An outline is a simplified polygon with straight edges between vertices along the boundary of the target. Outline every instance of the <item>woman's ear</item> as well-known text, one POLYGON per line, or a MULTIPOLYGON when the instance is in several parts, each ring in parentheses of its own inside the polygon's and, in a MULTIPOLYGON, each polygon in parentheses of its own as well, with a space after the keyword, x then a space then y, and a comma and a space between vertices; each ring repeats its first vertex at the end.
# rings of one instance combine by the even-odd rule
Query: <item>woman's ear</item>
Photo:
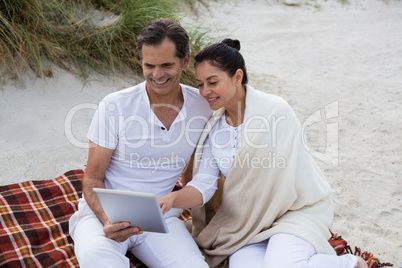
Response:
POLYGON ((235 80, 235 82, 236 86, 240 86, 242 84, 243 76, 244 73, 243 72, 241 69, 238 69, 235 74, 234 76, 235 80))

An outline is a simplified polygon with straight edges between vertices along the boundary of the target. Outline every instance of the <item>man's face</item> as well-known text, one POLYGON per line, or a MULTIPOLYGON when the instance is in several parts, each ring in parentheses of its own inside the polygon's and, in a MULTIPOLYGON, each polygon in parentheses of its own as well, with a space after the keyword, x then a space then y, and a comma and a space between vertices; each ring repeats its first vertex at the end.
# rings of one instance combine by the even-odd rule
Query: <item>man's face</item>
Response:
POLYGON ((148 94, 164 96, 177 92, 180 88, 179 84, 182 71, 188 67, 189 59, 189 54, 181 62, 180 58, 175 55, 176 49, 175 44, 166 37, 160 45, 153 45, 143 44, 142 51, 142 61, 143 75, 147 82, 146 85, 148 94))

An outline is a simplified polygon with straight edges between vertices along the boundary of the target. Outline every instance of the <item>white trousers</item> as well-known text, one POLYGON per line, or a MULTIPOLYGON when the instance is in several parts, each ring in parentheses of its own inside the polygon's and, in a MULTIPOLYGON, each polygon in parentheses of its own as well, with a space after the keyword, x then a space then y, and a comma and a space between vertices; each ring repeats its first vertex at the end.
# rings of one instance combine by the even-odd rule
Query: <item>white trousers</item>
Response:
POLYGON ((259 243, 247 245, 238 250, 229 257, 229 268, 238 268, 251 267, 256 268, 260 267, 269 268, 349 268, 354 268, 357 264, 357 257, 350 254, 340 256, 323 254, 317 254, 312 245, 299 237, 289 234, 280 233, 272 236, 269 240, 266 240, 259 243))
POLYGON ((86 215, 74 215, 70 221, 70 234, 74 241, 74 250, 81 268, 105 267, 116 268, 122 267, 126 268, 130 267, 129 260, 125 255, 127 251, 130 251, 147 266, 152 268, 165 267, 180 268, 178 267, 205 268, 209 268, 195 242, 182 221, 175 216, 167 218, 166 221, 170 233, 165 234, 145 232, 141 235, 134 235, 124 242, 117 242, 106 237, 103 231, 103 226, 94 213, 83 213, 86 215))

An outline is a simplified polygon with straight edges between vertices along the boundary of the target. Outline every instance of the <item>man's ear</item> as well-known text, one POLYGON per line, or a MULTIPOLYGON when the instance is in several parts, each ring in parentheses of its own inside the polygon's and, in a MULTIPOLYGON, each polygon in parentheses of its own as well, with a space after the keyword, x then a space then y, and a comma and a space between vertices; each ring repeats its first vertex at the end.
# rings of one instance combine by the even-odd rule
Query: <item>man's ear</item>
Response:
POLYGON ((187 69, 190 61, 190 54, 187 54, 183 59, 183 70, 187 69))
POLYGON ((243 76, 244 74, 242 70, 240 69, 238 69, 235 74, 234 76, 235 80, 235 84, 238 86, 242 84, 243 76))

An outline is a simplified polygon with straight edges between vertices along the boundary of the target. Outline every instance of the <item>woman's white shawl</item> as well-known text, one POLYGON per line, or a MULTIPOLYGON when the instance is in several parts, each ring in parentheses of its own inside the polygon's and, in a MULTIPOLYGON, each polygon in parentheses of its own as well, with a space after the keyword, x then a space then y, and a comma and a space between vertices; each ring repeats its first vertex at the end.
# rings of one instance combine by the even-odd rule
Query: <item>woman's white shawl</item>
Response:
MULTIPOLYGON (((210 267, 225 266, 222 262, 231 254, 244 245, 265 240, 277 233, 287 233, 295 235, 307 241, 313 245, 317 253, 336 254, 328 242, 330 235, 329 228, 333 219, 333 209, 330 186, 303 144, 302 128, 292 109, 282 98, 255 90, 247 85, 245 115, 242 128, 242 145, 226 178, 223 188, 221 205, 215 214, 210 204, 192 209, 193 222, 192 235, 202 251, 210 267)), ((197 172, 204 143, 209 131, 225 111, 221 109, 216 112, 209 122, 201 138, 196 151, 194 166, 194 175, 197 172)))

